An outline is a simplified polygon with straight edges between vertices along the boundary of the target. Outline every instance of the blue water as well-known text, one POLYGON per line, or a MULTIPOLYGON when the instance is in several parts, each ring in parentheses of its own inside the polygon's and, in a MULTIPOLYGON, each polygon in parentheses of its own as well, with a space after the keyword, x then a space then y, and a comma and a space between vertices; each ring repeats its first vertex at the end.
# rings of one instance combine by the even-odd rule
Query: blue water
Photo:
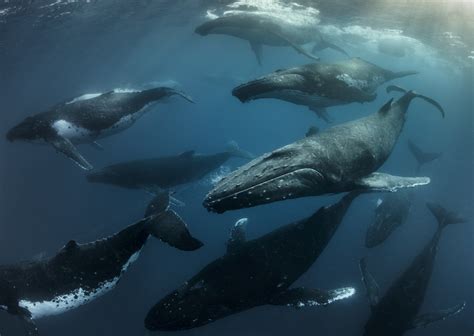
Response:
MULTIPOLYGON (((169 11, 173 17, 139 22, 125 30, 117 15, 117 27, 112 27, 113 17, 101 28, 59 26, 61 30, 43 31, 33 26, 4 26, 6 49, 11 42, 11 52, 2 53, 0 78, 1 106, 0 135, 27 116, 43 111, 65 98, 122 87, 142 87, 151 83, 174 81, 196 100, 194 105, 179 99, 157 105, 129 130, 101 141, 105 151, 101 152, 87 145, 80 146, 80 151, 97 167, 132 159, 176 154, 188 150, 206 153, 222 152, 229 140, 235 140, 244 149, 260 155, 303 137, 310 125, 329 127, 306 108, 275 100, 262 100, 243 105, 229 93, 235 85, 277 69, 305 64, 308 60, 288 48, 264 48, 264 65, 258 66, 246 42, 225 36, 202 37, 193 33, 195 26, 204 20, 205 10, 192 6, 181 21, 179 11, 169 11)), ((358 260, 365 255, 383 293, 433 235, 437 224, 424 205, 425 201, 436 201, 468 218, 467 223, 449 227, 444 231, 422 313, 444 308, 466 301, 467 307, 460 315, 408 333, 417 336, 471 335, 474 331, 473 210, 473 93, 472 68, 460 66, 452 59, 423 54, 424 49, 402 58, 390 57, 353 44, 347 47, 349 53, 392 70, 418 70, 420 75, 400 79, 395 83, 434 98, 443 105, 447 117, 443 120, 435 110, 421 101, 414 101, 407 116, 407 122, 395 150, 380 170, 398 175, 414 175, 416 164, 406 145, 409 138, 428 151, 443 151, 442 158, 423 167, 422 174, 432 178, 431 184, 417 189, 415 202, 408 219, 383 245, 370 251, 364 248, 365 231, 373 219, 378 194, 364 195, 355 201, 339 230, 317 262, 294 284, 318 288, 357 287, 357 293, 353 298, 322 308, 298 310, 284 307, 265 306, 225 318, 202 328, 173 333, 177 335, 361 335, 370 311, 358 270, 358 260)), ((22 143, 8 143, 3 137, 0 141, 0 263, 9 263, 30 259, 40 254, 52 255, 69 240, 88 242, 110 235, 139 219, 151 197, 143 192, 87 183, 83 172, 49 147, 22 143)), ((248 236, 254 238, 312 213, 322 206, 338 200, 339 196, 305 198, 219 214, 208 213, 200 204, 212 185, 208 178, 179 190, 178 196, 187 206, 176 209, 189 225, 193 234, 206 244, 203 248, 192 253, 175 250, 151 238, 139 259, 124 276, 115 290, 95 301, 65 314, 38 320, 38 326, 44 335, 141 335, 145 333, 143 320, 149 308, 165 295, 179 286, 208 263, 223 254, 230 227, 240 217, 249 217, 248 236)), ((381 86, 376 101, 365 104, 353 104, 330 109, 334 124, 358 118, 375 111, 390 98, 381 86)), ((21 326, 15 317, 0 313, 0 335, 22 335, 21 326)), ((325 62, 343 59, 339 54, 325 51, 319 54, 325 62)), ((246 161, 232 158, 225 166, 234 170, 246 161)))

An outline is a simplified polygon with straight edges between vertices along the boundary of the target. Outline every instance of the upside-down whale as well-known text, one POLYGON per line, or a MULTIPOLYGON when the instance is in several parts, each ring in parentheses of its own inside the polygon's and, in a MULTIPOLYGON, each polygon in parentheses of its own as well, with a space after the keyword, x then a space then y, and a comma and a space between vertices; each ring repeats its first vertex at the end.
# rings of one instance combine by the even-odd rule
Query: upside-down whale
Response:
POLYGON ((382 198, 378 199, 376 208, 374 221, 368 228, 366 233, 365 244, 366 248, 373 248, 383 243, 394 231, 398 227, 405 223, 409 214, 412 204, 414 196, 413 193, 405 190, 387 194, 382 198))
POLYGON ((372 313, 365 327, 364 336, 401 336, 411 329, 426 326, 434 322, 442 320, 457 314, 463 310, 465 303, 446 309, 430 313, 418 315, 426 293, 432 273, 439 242, 443 229, 450 224, 462 223, 466 221, 453 213, 447 211, 438 204, 428 203, 428 208, 437 219, 438 227, 433 237, 402 274, 391 286, 384 296, 380 298, 378 285, 368 270, 365 259, 361 259, 360 266, 363 280, 371 306, 372 313))
POLYGON ((151 191, 158 189, 168 189, 180 185, 196 181, 202 178, 222 165, 232 157, 238 157, 252 160, 253 156, 248 152, 241 150, 235 142, 230 142, 227 151, 209 155, 195 154, 195 151, 187 151, 179 155, 131 161, 115 164, 104 168, 96 172, 88 174, 86 179, 90 182, 110 184, 121 187, 131 189, 143 189, 151 191))
POLYGON ((75 145, 88 143, 100 148, 96 140, 118 133, 132 126, 148 109, 152 105, 165 98, 175 95, 180 96, 187 100, 192 102, 191 98, 178 90, 167 87, 157 87, 141 91, 129 90, 115 90, 103 93, 86 94, 56 105, 44 112, 28 117, 18 125, 9 130, 6 137, 10 141, 20 140, 44 143, 45 142, 51 145, 58 151, 65 155, 83 169, 88 170, 92 169, 92 165, 81 155, 75 145))
POLYGON ((260 65, 262 64, 262 49, 263 45, 282 47, 291 47, 308 58, 315 60, 320 59, 304 49, 302 45, 315 42, 312 52, 330 48, 347 55, 345 51, 339 47, 325 40, 317 30, 313 29, 308 30, 300 27, 295 27, 290 24, 278 16, 253 12, 246 13, 239 13, 229 14, 213 19, 202 24, 195 29, 196 33, 203 36, 211 34, 216 34, 233 36, 248 41, 260 65))
POLYGON ((0 265, 0 308, 23 319, 28 335, 38 335, 38 330, 33 320, 46 316, 60 314, 87 303, 106 293, 114 288, 131 263, 135 261, 148 238, 151 235, 176 248, 187 251, 195 250, 203 246, 200 241, 192 237, 183 221, 174 211, 169 208, 169 194, 160 194, 149 205, 144 219, 109 237, 85 244, 79 244, 71 240, 54 256, 49 259, 28 261, 10 265, 0 265))
POLYGON ((326 121, 330 120, 326 108, 333 106, 347 104, 355 102, 359 103, 372 102, 376 97, 376 89, 382 84, 388 81, 417 73, 416 71, 408 71, 394 72, 382 68, 359 58, 354 58, 330 64, 321 63, 314 63, 283 70, 279 70, 234 88, 232 94, 242 102, 248 102, 255 99, 270 98, 283 100, 294 104, 306 106, 320 117, 326 121))
POLYGON ((324 306, 336 301, 350 297, 355 293, 355 289, 348 287, 328 291, 302 287, 290 288, 295 281, 308 270, 324 250, 336 232, 353 200, 357 197, 358 192, 352 192, 342 198, 335 204, 321 208, 310 217, 285 226, 254 240, 246 241, 243 229, 247 219, 239 220, 232 231, 227 247, 227 254, 209 264, 177 290, 172 292, 151 308, 145 320, 146 328, 153 331, 159 330, 168 331, 196 328, 233 314, 239 313, 261 305, 279 305, 299 308, 303 307, 324 306))
MULTIPOLYGON (((221 180, 207 195, 203 204, 208 210, 220 213, 234 209, 246 208, 287 199, 343 192, 358 189, 392 191, 407 187, 413 187, 430 183, 430 179, 426 177, 399 177, 376 172, 390 155, 404 126, 407 110, 412 100, 418 97, 434 105, 444 115, 442 107, 435 101, 425 96, 409 91, 395 102, 391 99, 377 112, 363 118, 343 124, 335 126, 264 155, 241 167, 221 180)), ((387 90, 404 90, 397 87, 391 86, 387 90)))

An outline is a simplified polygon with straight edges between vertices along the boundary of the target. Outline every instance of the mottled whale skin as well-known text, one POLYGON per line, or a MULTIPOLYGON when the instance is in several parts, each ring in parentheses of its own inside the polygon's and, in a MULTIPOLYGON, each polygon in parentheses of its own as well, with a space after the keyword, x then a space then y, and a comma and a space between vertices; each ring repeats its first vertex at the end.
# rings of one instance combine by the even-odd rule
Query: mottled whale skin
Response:
POLYGON ((240 150, 236 144, 232 143, 227 151, 219 153, 208 155, 195 154, 195 151, 188 151, 176 156, 171 156, 131 161, 115 164, 104 168, 96 172, 88 174, 87 178, 89 182, 109 184, 124 188, 153 190, 157 189, 168 189, 180 185, 198 181, 211 172, 221 166, 232 157, 239 157, 247 159, 252 159, 253 157, 250 153, 240 150))
POLYGON ((263 305, 279 305, 297 307, 323 306, 338 300, 352 296, 356 290, 349 287, 326 291, 301 287, 297 288, 289 287, 308 270, 324 250, 337 230, 352 202, 358 194, 354 192, 345 196, 337 203, 320 209, 308 218, 289 224, 259 238, 245 242, 245 236, 242 232, 246 219, 239 220, 232 231, 225 255, 209 264, 177 290, 172 292, 151 308, 145 320, 146 329, 153 330, 169 331, 195 328, 215 321, 230 315, 263 305))
POLYGON ((416 257, 409 266, 391 286, 382 298, 380 298, 377 284, 368 270, 365 259, 361 259, 360 266, 362 274, 362 279, 366 287, 372 311, 371 315, 365 326, 364 336, 400 336, 405 334, 408 330, 419 327, 424 327, 431 323, 445 319, 458 313, 463 310, 465 303, 449 308, 426 314, 418 315, 424 300, 433 270, 435 260, 442 231, 447 225, 466 222, 453 213, 447 211, 438 204, 428 203, 428 207, 438 221, 438 228, 433 237, 416 257))
POLYGON ((191 236, 184 223, 174 211, 168 208, 169 196, 158 195, 151 203, 147 211, 147 217, 140 221, 109 237, 85 244, 79 244, 74 241, 70 241, 55 255, 48 259, 23 262, 11 265, 0 265, 0 307, 12 314, 18 316, 26 322, 28 335, 37 335, 38 331, 33 320, 47 316, 60 314, 90 302, 113 289, 129 266, 138 258, 140 252, 150 235, 155 237, 181 250, 195 250, 202 246, 201 242, 191 236))
POLYGON ((445 115, 440 105, 428 97, 409 91, 396 101, 390 100, 378 112, 357 120, 335 126, 264 155, 241 167, 223 179, 208 194, 203 204, 208 210, 220 213, 230 210, 246 208, 288 199, 342 192, 358 189, 364 189, 386 191, 395 191, 401 188, 412 187, 429 183, 429 178, 404 178, 376 172, 390 155, 404 126, 407 109, 414 98, 419 97, 433 104, 445 115))
POLYGON ((359 58, 353 58, 348 60, 332 63, 315 63, 283 70, 279 70, 239 86, 233 90, 233 95, 243 102, 248 102, 256 99, 271 98, 283 100, 294 104, 306 106, 328 122, 329 118, 325 110, 328 107, 353 103, 363 103, 373 101, 376 97, 376 90, 380 85, 396 78, 418 73, 414 71, 392 72, 359 58))
POLYGON ((413 193, 409 191, 403 190, 393 193, 389 193, 385 195, 377 201, 377 205, 374 212, 375 214, 374 222, 369 226, 366 233, 365 246, 368 248, 373 248, 383 243, 395 230, 397 228, 405 223, 410 211, 414 197, 413 193))
POLYGON ((277 47, 292 47, 298 52, 313 60, 319 60, 319 58, 301 47, 302 45, 315 42, 314 51, 330 48, 348 55, 345 51, 324 39, 318 31, 311 26, 310 29, 295 26, 279 17, 261 13, 251 12, 246 13, 238 13, 228 14, 208 21, 202 24, 195 29, 196 33, 203 36, 214 34, 231 36, 242 39, 249 42, 251 49, 255 53, 258 63, 262 64, 262 45, 277 47))
POLYGON ((99 145, 94 141, 118 133, 132 126, 147 110, 153 104, 167 97, 174 95, 179 95, 190 101, 193 101, 181 92, 169 87, 158 87, 142 91, 122 90, 116 90, 105 93, 87 94, 59 104, 44 112, 28 117, 8 132, 6 137, 10 141, 21 140, 35 142, 45 142, 52 145, 55 149, 68 157, 82 168, 87 170, 92 169, 92 165, 84 159, 74 145, 87 143, 99 145))

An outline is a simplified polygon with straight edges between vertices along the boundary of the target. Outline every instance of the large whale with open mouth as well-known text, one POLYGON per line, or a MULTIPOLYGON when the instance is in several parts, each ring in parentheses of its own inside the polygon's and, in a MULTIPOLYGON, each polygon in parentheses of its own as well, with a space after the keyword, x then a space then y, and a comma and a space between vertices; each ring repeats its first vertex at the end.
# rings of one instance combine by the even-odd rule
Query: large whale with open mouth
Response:
POLYGON ((383 68, 359 58, 353 58, 348 60, 332 63, 314 63, 283 70, 279 70, 239 86, 233 90, 233 95, 243 102, 259 99, 268 98, 280 99, 294 104, 306 106, 324 120, 330 121, 326 108, 333 106, 342 105, 356 102, 360 103, 371 102, 376 98, 376 90, 382 84, 394 79, 416 74, 416 71, 408 71, 394 72, 383 68))
POLYGON ((226 35, 236 37, 248 41, 250 46, 256 57, 259 64, 262 65, 262 50, 263 45, 278 47, 291 47, 301 54, 313 60, 319 60, 319 58, 306 50, 301 46, 310 43, 315 43, 312 52, 330 48, 347 55, 344 50, 323 38, 319 32, 311 27, 311 29, 300 27, 296 27, 280 17, 266 13, 248 12, 237 13, 229 14, 207 21, 196 28, 195 32, 200 35, 205 36, 212 34, 226 35))
POLYGON ((155 197, 148 207, 144 219, 109 237, 85 244, 79 244, 71 240, 54 256, 49 259, 29 261, 10 265, 0 265, 0 308, 23 319, 27 335, 37 335, 38 331, 34 320, 47 316, 60 314, 90 302, 113 289, 129 266, 135 261, 150 235, 163 241, 176 248, 187 251, 195 250, 203 246, 200 241, 191 236, 185 223, 174 211, 169 208, 169 194, 162 193, 155 197))
POLYGON ((365 327, 364 336, 402 336, 408 331, 415 328, 424 327, 434 322, 443 320, 460 312, 464 309, 465 303, 460 304, 446 309, 419 315, 431 277, 441 235, 445 227, 452 224, 462 223, 466 220, 436 204, 429 203, 427 205, 432 214, 437 218, 438 228, 432 238, 397 280, 393 283, 384 296, 380 297, 378 285, 368 269, 366 259, 361 259, 360 264, 362 279, 367 291, 372 313, 365 327))
POLYGON ((233 141, 229 143, 226 151, 208 155, 201 154, 197 154, 193 151, 187 151, 179 155, 137 160, 119 163, 105 167, 97 172, 93 172, 87 175, 88 182, 97 183, 109 184, 128 189, 144 189, 149 191, 153 191, 159 189, 169 189, 180 185, 197 181, 224 164, 228 160, 233 157, 237 157, 247 159, 251 159, 255 157, 248 152, 241 150, 237 144, 233 141))
POLYGON ((88 170, 92 169, 92 165, 82 156, 76 147, 77 144, 91 144, 98 148, 101 148, 96 140, 118 133, 132 126, 140 117, 144 115, 153 104, 173 95, 179 95, 192 103, 192 99, 180 91, 169 87, 158 87, 141 91, 131 90, 115 90, 103 93, 86 94, 68 101, 55 105, 47 111, 28 117, 18 125, 9 130, 6 137, 10 141, 20 140, 50 144, 58 151, 65 155, 83 169, 88 170))
POLYGON ((264 305, 275 305, 299 308, 306 307, 325 306, 333 302, 350 297, 355 293, 355 289, 348 287, 331 290, 322 290, 303 287, 290 288, 313 264, 324 250, 336 232, 350 206, 359 193, 352 192, 342 198, 336 203, 326 207, 322 207, 310 217, 282 227, 257 239, 246 241, 244 227, 246 219, 238 220, 232 231, 225 255, 209 264, 177 290, 172 292, 151 308, 145 320, 146 328, 153 331, 171 331, 195 328, 215 321, 224 317, 264 305))
POLYGON ((241 167, 223 179, 207 195, 203 204, 208 210, 220 213, 230 210, 246 208, 288 199, 342 192, 359 189, 386 191, 393 191, 403 188, 428 184, 431 180, 426 177, 399 177, 376 172, 389 157, 404 126, 407 110, 412 100, 417 97, 431 103, 444 115, 444 111, 440 105, 430 98, 411 91, 406 92, 400 88, 391 85, 387 90, 402 90, 406 93, 396 101, 390 99, 379 111, 361 119, 335 126, 264 155, 241 167))

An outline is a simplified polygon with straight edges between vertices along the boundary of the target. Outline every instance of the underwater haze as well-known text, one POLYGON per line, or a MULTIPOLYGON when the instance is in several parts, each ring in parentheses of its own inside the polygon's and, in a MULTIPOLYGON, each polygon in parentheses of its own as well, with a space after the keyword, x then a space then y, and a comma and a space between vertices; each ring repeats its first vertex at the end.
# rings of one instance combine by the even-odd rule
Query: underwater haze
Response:
MULTIPOLYGON (((87 182, 86 172, 51 146, 7 140, 6 133, 25 118, 82 95, 115 90, 144 90, 159 86, 170 86, 192 97, 194 104, 174 95, 154 106, 127 130, 99 140, 102 151, 87 144, 77 144, 78 151, 97 169, 124 161, 176 155, 192 150, 202 155, 226 151, 231 141, 257 157, 303 138, 311 125, 323 130, 377 112, 390 98, 399 98, 401 93, 385 91, 391 83, 434 99, 444 108, 446 118, 423 100, 413 100, 406 115, 406 123, 394 149, 379 171, 402 176, 428 176, 431 183, 411 189, 414 195, 406 222, 395 230, 382 245, 369 249, 364 245, 367 228, 374 220, 376 208, 386 194, 377 192, 364 193, 354 201, 337 232, 316 262, 292 286, 324 289, 355 287, 356 295, 325 307, 306 307, 300 310, 284 306, 264 305, 223 318, 202 327, 165 333, 177 335, 325 335, 362 336, 371 311, 359 268, 359 260, 365 256, 383 294, 433 237, 438 224, 424 203, 435 202, 465 218, 466 222, 445 228, 420 313, 436 311, 466 302, 465 310, 445 320, 407 331, 407 335, 427 336, 470 335, 474 333, 473 193, 474 181, 474 23, 474 1, 361 1, 339 0, 301 1, 255 0, 229 1, 207 0, 0 0, 0 135, 0 265, 14 264, 24 260, 40 260, 53 256, 71 239, 83 244, 107 237, 140 220, 153 196, 150 191, 87 182), (377 87, 374 101, 328 107, 329 124, 304 106, 277 99, 260 99, 242 104, 231 92, 235 87, 272 72, 315 62, 290 47, 263 46, 260 66, 247 41, 223 34, 200 36, 194 30, 206 21, 241 12, 261 13, 283 19, 291 29, 314 30, 349 54, 392 71, 415 71, 419 74, 396 79, 377 87), (443 154, 417 171, 417 163, 407 144, 410 140, 425 151, 443 154)), ((181 251, 150 238, 136 262, 124 273, 116 287, 96 300, 68 312, 35 320, 41 335, 55 336, 104 335, 146 335, 144 320, 150 308, 224 253, 231 228, 238 219, 248 217, 247 239, 253 239, 313 214, 321 207, 336 203, 342 195, 329 193, 321 196, 299 198, 216 214, 203 207, 205 197, 223 177, 248 162, 247 158, 233 157, 201 179, 170 189, 178 204, 171 205, 204 246, 193 252, 181 251)), ((24 325, 19 318, 0 309, 0 336, 25 335, 24 325)), ((330 48, 314 52, 322 64, 348 60, 348 56, 330 48)))

